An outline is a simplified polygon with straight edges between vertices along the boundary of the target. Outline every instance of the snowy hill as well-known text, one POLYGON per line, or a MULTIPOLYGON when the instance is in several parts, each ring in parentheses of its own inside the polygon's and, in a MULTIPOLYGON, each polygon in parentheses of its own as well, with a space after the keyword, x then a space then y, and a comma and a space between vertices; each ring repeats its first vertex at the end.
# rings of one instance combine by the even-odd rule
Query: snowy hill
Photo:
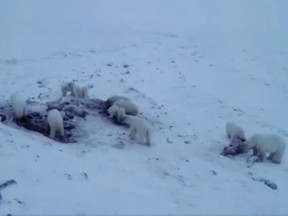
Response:
POLYGON ((225 122, 232 120, 243 126, 247 136, 257 133, 276 133, 288 141, 287 117, 288 103, 288 58, 287 1, 249 0, 244 1, 236 0, 157 0, 140 1, 130 0, 114 1, 84 0, 41 1, 33 0, 21 1, 1 0, 0 5, 0 76, 1 101, 5 102, 13 91, 18 91, 28 98, 35 98, 42 102, 54 100, 60 97, 60 86, 63 81, 75 80, 82 85, 94 85, 89 93, 91 97, 103 99, 115 94, 125 95, 138 105, 152 128, 152 147, 142 146, 128 139, 128 130, 89 117, 81 126, 83 135, 80 142, 75 144, 61 144, 34 132, 0 124, 0 182, 14 178, 18 183, 1 190, 0 214, 67 214, 71 215, 106 214, 212 214, 216 215, 287 214, 288 188, 288 151, 284 157, 283 163, 279 165, 267 162, 254 164, 250 169, 246 167, 246 155, 231 158, 220 156, 221 149, 230 142, 225 137, 225 122), (258 177, 266 178, 276 183, 279 189, 273 190, 262 183, 251 179, 249 171, 258 177))

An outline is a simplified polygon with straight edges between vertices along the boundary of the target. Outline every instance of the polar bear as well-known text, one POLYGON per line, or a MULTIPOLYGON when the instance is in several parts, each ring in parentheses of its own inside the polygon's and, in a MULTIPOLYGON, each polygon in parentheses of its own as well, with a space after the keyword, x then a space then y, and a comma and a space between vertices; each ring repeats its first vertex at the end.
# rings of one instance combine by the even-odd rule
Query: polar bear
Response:
POLYGON ((126 115, 125 114, 123 122, 129 125, 130 129, 130 137, 131 139, 135 139, 137 134, 138 137, 138 140, 149 146, 151 145, 151 134, 150 129, 146 121, 136 116, 126 115))
POLYGON ((226 128, 226 133, 229 139, 233 140, 236 139, 240 139, 241 141, 245 141, 245 137, 243 129, 239 126, 237 125, 233 122, 227 122, 225 126, 226 128))
POLYGON ((121 107, 115 106, 117 105, 112 105, 107 111, 109 115, 109 118, 114 118, 116 121, 117 122, 119 123, 123 121, 124 117, 126 114, 125 109, 121 107))
POLYGON ((106 102, 108 107, 112 106, 116 101, 121 99, 126 100, 130 100, 128 98, 124 96, 115 95, 110 97, 106 100, 106 102))
POLYGON ((129 115, 137 115, 139 111, 138 107, 133 103, 130 100, 120 99, 118 100, 112 104, 119 107, 120 107, 124 109, 126 114, 129 115))
POLYGON ((268 153, 269 155, 267 159, 275 163, 276 163, 280 164, 286 148, 286 144, 283 138, 277 135, 273 134, 255 134, 252 136, 243 143, 247 151, 251 149, 253 149, 253 155, 255 155, 259 157, 261 161, 262 161, 266 159, 266 154, 268 153))
POLYGON ((64 135, 63 117, 62 116, 60 112, 56 109, 49 110, 47 118, 50 129, 50 132, 49 137, 54 140, 57 134, 61 137, 65 136, 64 135))
POLYGON ((68 83, 63 83, 61 86, 61 88, 62 96, 66 96, 68 91, 69 92, 72 94, 73 90, 73 88, 75 84, 74 82, 66 82, 68 83))
POLYGON ((10 97, 10 101, 12 106, 12 109, 17 119, 18 118, 22 118, 25 114, 25 109, 26 101, 21 94, 17 93, 13 93, 10 97))

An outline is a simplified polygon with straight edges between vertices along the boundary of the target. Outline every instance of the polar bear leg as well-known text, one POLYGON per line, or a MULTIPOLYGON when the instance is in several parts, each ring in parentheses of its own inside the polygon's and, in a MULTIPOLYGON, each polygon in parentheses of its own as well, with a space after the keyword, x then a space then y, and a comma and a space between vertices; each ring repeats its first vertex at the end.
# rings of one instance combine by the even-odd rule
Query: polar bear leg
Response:
POLYGON ((144 144, 146 144, 146 136, 141 136, 141 142, 144 144))
POLYGON ((48 112, 48 116, 47 117, 48 123, 50 130, 49 138, 55 139, 56 135, 58 135, 59 132, 62 137, 64 134, 63 118, 61 114, 57 109, 53 109, 48 112))
POLYGON ((267 156, 267 160, 268 160, 272 161, 275 155, 275 153, 270 153, 268 157, 267 156))
POLYGON ((120 107, 119 109, 118 107, 117 114, 117 120, 118 122, 122 122, 124 119, 124 117, 126 113, 125 114, 125 109, 124 109, 120 107))
POLYGON ((72 89, 71 96, 73 96, 77 98, 81 98, 82 94, 82 91, 80 87, 76 84, 74 84, 72 89))
POLYGON ((63 98, 65 95, 66 97, 67 92, 66 88, 63 86, 61 86, 61 90, 63 98))
POLYGON ((64 136, 64 128, 62 127, 58 128, 52 127, 54 128, 51 128, 49 137, 52 139, 55 139, 56 137, 60 137, 60 138, 64 136))
POLYGON ((50 127, 50 132, 49 137, 52 139, 56 138, 55 137, 56 132, 54 127, 50 127))
POLYGON ((146 143, 149 147, 151 144, 151 138, 149 130, 147 130, 146 133, 146 143))
POLYGON ((83 87, 82 88, 82 92, 81 90, 82 94, 82 98, 88 98, 88 88, 89 87, 85 86, 83 87))
POLYGON ((59 136, 62 137, 64 136, 64 126, 62 125, 59 129, 59 136))
POLYGON ((26 102, 22 95, 18 93, 14 93, 10 96, 10 100, 12 108, 12 109, 17 119, 18 118, 22 118, 25 114, 25 106, 26 102))
POLYGON ((150 134, 148 129, 144 127, 142 128, 143 127, 139 128, 138 128, 137 132, 138 138, 138 142, 145 144, 149 146, 150 144, 150 134))
POLYGON ((258 153, 255 155, 258 156, 259 160, 262 161, 266 160, 266 152, 262 152, 262 151, 258 149, 258 153))
POLYGON ((269 155, 268 159, 272 162, 279 164, 280 164, 283 156, 283 152, 279 151, 278 152, 272 153, 269 155))
POLYGON ((253 146, 255 147, 252 147, 252 153, 253 151, 252 156, 256 156, 260 162, 264 161, 266 158, 266 152, 262 152, 261 149, 260 150, 257 146, 253 146))
POLYGON ((136 134, 137 132, 135 127, 132 127, 129 135, 132 140, 134 140, 136 138, 136 134))

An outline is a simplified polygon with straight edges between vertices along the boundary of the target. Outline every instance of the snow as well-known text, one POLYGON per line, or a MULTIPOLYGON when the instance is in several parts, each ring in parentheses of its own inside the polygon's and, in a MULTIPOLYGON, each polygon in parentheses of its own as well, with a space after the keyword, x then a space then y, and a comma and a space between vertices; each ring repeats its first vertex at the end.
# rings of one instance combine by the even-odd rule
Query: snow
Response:
POLYGON ((138 1, 132 0, 113 1, 77 0, 47 1, 28 0, 24 1, 2 0, 0 6, 0 86, 2 103, 7 101, 11 93, 18 91, 28 98, 34 98, 42 102, 51 101, 60 97, 60 83, 74 79, 81 85, 93 85, 89 92, 90 97, 105 99, 114 94, 127 96, 138 105, 152 128, 152 147, 143 146, 129 140, 127 129, 90 117, 80 125, 82 136, 77 144, 60 144, 38 133, 0 124, 0 182, 13 178, 18 182, 0 191, 3 198, 0 202, 0 214, 27 214, 32 215, 55 214, 79 215, 98 214, 155 214, 211 214, 216 215, 287 214, 288 192, 287 180, 288 174, 288 152, 280 165, 267 162, 254 164, 251 168, 246 168, 246 155, 231 158, 220 156, 221 149, 229 143, 225 136, 225 122, 234 121, 244 128, 247 136, 257 133, 275 133, 288 140, 286 113, 288 109, 288 58, 287 1, 250 0, 157 0, 138 1), (261 178, 266 178, 276 183, 279 189, 274 190, 250 178, 249 171, 261 178))

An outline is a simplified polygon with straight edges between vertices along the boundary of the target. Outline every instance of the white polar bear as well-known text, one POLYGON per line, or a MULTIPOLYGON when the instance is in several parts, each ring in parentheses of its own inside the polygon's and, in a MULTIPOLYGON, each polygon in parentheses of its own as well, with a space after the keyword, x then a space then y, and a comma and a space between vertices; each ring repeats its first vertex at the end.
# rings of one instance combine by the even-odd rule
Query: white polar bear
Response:
POLYGON ((61 88, 62 94, 62 96, 66 96, 68 91, 69 93, 70 91, 71 96, 73 96, 77 98, 88 98, 88 88, 87 86, 81 87, 73 82, 68 82, 63 84, 62 84, 61 88))
POLYGON ((112 104, 115 105, 124 109, 126 114, 131 115, 137 115, 139 111, 138 107, 133 103, 130 100, 120 99, 118 100, 112 104))
POLYGON ((137 134, 138 137, 138 140, 149 146, 151 145, 151 134, 150 129, 146 121, 136 116, 126 115, 125 114, 123 122, 129 125, 130 129, 130 138, 135 139, 137 134))
POLYGON ((109 115, 109 118, 113 118, 118 122, 122 122, 126 113, 125 114, 125 109, 121 107, 115 106, 117 105, 112 105, 107 111, 109 115))
POLYGON ((245 141, 245 137, 243 129, 239 126, 237 125, 233 122, 227 122, 225 126, 226 128, 226 133, 229 139, 233 140, 236 139, 240 139, 241 141, 245 141))
POLYGON ((253 155, 254 155, 258 156, 261 161, 265 160, 266 158, 266 154, 268 153, 269 155, 267 159, 275 163, 276 163, 280 164, 286 148, 286 144, 283 138, 277 135, 271 134, 255 134, 248 139, 243 143, 247 151, 248 150, 253 149, 253 155))
POLYGON ((22 118, 25 114, 25 108, 26 102, 22 95, 18 93, 14 93, 10 96, 10 100, 12 107, 12 109, 17 119, 18 118, 22 118))
POLYGON ((61 88, 62 96, 66 96, 68 91, 69 92, 72 94, 73 90, 75 84, 72 82, 66 82, 68 83, 63 83, 61 86, 61 88))
POLYGON ((110 97, 106 100, 106 102, 108 106, 109 107, 113 105, 116 101, 121 99, 126 100, 130 100, 128 98, 124 96, 115 95, 110 97))
POLYGON ((49 110, 47 118, 50 129, 50 132, 49 137, 54 140, 57 134, 61 136, 59 137, 63 137, 64 135, 63 117, 62 116, 60 112, 56 109, 49 110))

